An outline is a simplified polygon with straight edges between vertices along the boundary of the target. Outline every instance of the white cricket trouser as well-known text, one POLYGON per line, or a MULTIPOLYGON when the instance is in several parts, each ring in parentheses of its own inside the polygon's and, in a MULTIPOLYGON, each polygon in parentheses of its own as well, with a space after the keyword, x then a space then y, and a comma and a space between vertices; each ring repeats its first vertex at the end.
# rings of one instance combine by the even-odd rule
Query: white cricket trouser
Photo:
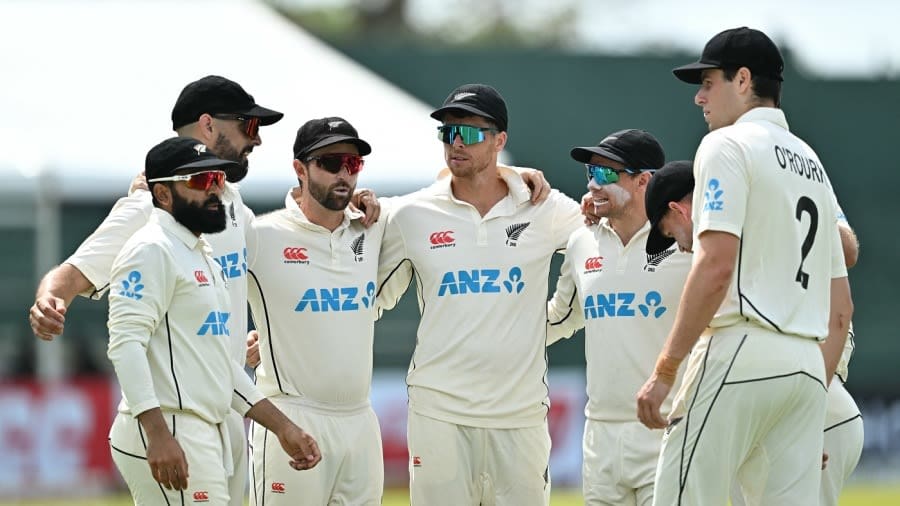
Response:
POLYGON ((230 465, 230 454, 226 464, 224 448, 227 444, 225 430, 221 425, 211 424, 191 414, 163 411, 166 422, 185 454, 188 466, 188 488, 182 491, 166 489, 153 478, 146 457, 146 437, 137 419, 128 414, 119 413, 114 420, 110 430, 109 439, 113 460, 128 486, 136 505, 166 505, 202 503, 209 505, 224 506, 230 503, 226 476, 230 465))
POLYGON ((662 441, 662 430, 649 430, 639 422, 606 422, 588 419, 585 424, 583 443, 583 492, 585 504, 592 506, 650 506, 652 502, 654 479, 662 441))
MULTIPOLYGON (((820 506, 837 506, 839 497, 845 482, 855 469, 861 454, 864 441, 863 424, 857 405, 844 387, 839 378, 835 377, 828 389, 825 429, 824 434, 824 451, 829 457, 826 469, 822 471, 822 479, 820 489, 820 506)), ((732 506, 760 506, 764 504, 759 497, 750 496, 754 488, 748 487, 748 491, 742 491, 740 484, 736 481, 732 488, 732 506)))
POLYGON ((812 506, 818 504, 826 397, 824 382, 824 364, 818 343, 812 340, 788 336, 751 325, 706 330, 691 352, 682 386, 675 398, 671 423, 666 430, 656 475, 654 506, 721 506, 727 503, 733 481, 739 479, 743 488, 768 506, 812 506))
POLYGON ((251 456, 253 469, 251 477, 251 505, 258 506, 297 505, 322 506, 359 505, 381 505, 384 479, 383 456, 380 427, 376 415, 369 404, 344 412, 324 412, 302 404, 285 396, 277 396, 268 398, 295 423, 315 438, 322 454, 322 460, 311 470, 296 471, 288 465, 289 459, 275 435, 256 423, 251 424, 252 439, 251 456))
POLYGON ((247 487, 247 482, 249 470, 248 465, 248 445, 243 416, 235 410, 229 410, 224 422, 225 432, 230 441, 233 472, 227 479, 230 501, 229 506, 244 506, 247 487))
POLYGON ((546 422, 536 427, 505 429, 470 427, 441 421, 410 411, 408 421, 408 442, 410 458, 410 494, 412 506, 548 506, 550 490, 549 461, 551 443, 546 422))

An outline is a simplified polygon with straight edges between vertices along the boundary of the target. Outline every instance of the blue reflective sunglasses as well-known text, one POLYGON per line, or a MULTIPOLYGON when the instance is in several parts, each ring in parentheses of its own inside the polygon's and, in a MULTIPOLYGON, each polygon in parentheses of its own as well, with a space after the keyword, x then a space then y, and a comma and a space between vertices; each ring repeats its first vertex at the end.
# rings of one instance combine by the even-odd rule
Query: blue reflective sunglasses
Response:
POLYGON ((620 173, 636 174, 639 172, 632 169, 617 169, 610 167, 601 165, 597 165, 585 163, 588 179, 593 179, 596 184, 601 185, 605 185, 615 183, 620 180, 620 173))

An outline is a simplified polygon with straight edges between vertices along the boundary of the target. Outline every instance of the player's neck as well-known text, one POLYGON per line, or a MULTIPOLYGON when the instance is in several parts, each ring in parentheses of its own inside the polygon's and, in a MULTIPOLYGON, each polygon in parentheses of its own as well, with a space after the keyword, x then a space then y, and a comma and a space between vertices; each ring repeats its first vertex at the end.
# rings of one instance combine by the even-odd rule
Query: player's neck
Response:
POLYGON ((607 221, 619 237, 624 247, 631 241, 634 236, 644 225, 647 221, 646 213, 641 209, 631 209, 614 218, 610 217, 607 221))
POLYGON ((307 198, 301 199, 298 203, 301 210, 306 218, 312 223, 323 227, 333 232, 343 222, 344 216, 344 210, 338 211, 323 207, 317 200, 306 194, 307 198))
POLYGON ((460 177, 454 175, 451 180, 451 190, 456 199, 469 203, 477 209, 481 216, 485 216, 496 204, 508 195, 509 191, 507 185, 500 176, 496 166, 466 176, 460 177))

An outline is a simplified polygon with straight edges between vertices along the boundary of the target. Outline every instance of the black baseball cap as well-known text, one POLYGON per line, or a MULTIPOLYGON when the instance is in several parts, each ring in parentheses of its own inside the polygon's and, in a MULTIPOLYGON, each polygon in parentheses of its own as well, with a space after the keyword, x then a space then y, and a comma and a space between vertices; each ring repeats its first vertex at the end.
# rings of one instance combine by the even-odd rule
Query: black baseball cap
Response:
POLYGON ((450 93, 440 108, 431 113, 431 117, 441 122, 446 113, 453 113, 464 116, 472 114, 486 118, 495 123, 500 131, 507 131, 508 125, 508 115, 506 103, 498 91, 489 85, 481 84, 465 84, 457 88, 450 93))
POLYGON ((362 157, 371 153, 371 146, 365 141, 360 139, 356 129, 347 121, 339 117, 327 117, 308 121, 298 129, 293 148, 295 159, 302 159, 312 151, 334 144, 344 142, 356 145, 362 157))
POLYGON ((702 71, 707 69, 748 67, 754 75, 759 75, 783 81, 784 62, 780 51, 771 39, 761 31, 745 27, 740 27, 723 31, 713 37, 704 48, 699 61, 672 69, 675 76, 682 81, 693 84, 700 84, 702 71))
POLYGON ((651 227, 645 249, 647 254, 654 255, 666 250, 676 241, 672 238, 663 236, 658 227, 660 221, 667 211, 669 202, 678 202, 694 191, 693 161, 688 160, 668 162, 653 175, 649 182, 645 195, 645 208, 651 227))
POLYGON ((221 76, 209 75, 186 85, 177 99, 172 112, 173 129, 177 129, 183 126, 197 121, 202 114, 233 114, 259 118, 261 125, 269 125, 278 121, 283 117, 283 113, 279 112, 257 105, 252 95, 248 94, 239 84, 221 76))
POLYGON ((642 171, 659 169, 665 162, 665 156, 662 146, 652 134, 643 130, 635 129, 625 129, 613 133, 600 140, 596 146, 576 147, 571 150, 570 155, 574 160, 584 163, 590 163, 591 156, 596 154, 623 164, 630 169, 642 171))
POLYGON ((188 137, 172 137, 161 142, 148 151, 145 161, 145 175, 148 181, 158 178, 173 176, 186 169, 202 169, 195 172, 219 168, 223 170, 240 166, 237 162, 217 158, 200 140, 188 137))

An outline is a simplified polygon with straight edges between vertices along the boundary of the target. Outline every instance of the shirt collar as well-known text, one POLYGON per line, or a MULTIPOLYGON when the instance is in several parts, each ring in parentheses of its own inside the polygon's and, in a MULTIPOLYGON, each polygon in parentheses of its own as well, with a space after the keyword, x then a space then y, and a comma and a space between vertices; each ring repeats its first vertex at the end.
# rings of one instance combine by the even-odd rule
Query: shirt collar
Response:
MULTIPOLYGON (((513 200, 514 204, 518 205, 530 200, 532 194, 519 173, 505 166, 498 166, 498 174, 506 183, 509 191, 508 194, 513 200)), ((451 182, 452 174, 449 168, 443 168, 438 175, 438 179, 433 186, 437 195, 446 195, 448 198, 455 199, 452 193, 451 182)))
MULTIPOLYGON (((603 217, 600 221, 597 226, 598 233, 602 233, 610 235, 618 240, 619 238, 618 234, 610 224, 608 218, 603 217)), ((634 235, 629 243, 630 244, 640 237, 645 234, 649 234, 650 230, 650 223, 648 219, 634 235)))
POLYGON ((175 220, 173 216, 168 212, 162 209, 154 207, 151 213, 150 221, 156 223, 162 228, 167 231, 180 240, 190 249, 194 249, 201 242, 199 237, 195 235, 183 225, 175 220))
POLYGON ((735 123, 759 121, 767 121, 789 131, 788 124, 784 113, 782 109, 771 107, 755 107, 746 112, 737 119, 735 123))

